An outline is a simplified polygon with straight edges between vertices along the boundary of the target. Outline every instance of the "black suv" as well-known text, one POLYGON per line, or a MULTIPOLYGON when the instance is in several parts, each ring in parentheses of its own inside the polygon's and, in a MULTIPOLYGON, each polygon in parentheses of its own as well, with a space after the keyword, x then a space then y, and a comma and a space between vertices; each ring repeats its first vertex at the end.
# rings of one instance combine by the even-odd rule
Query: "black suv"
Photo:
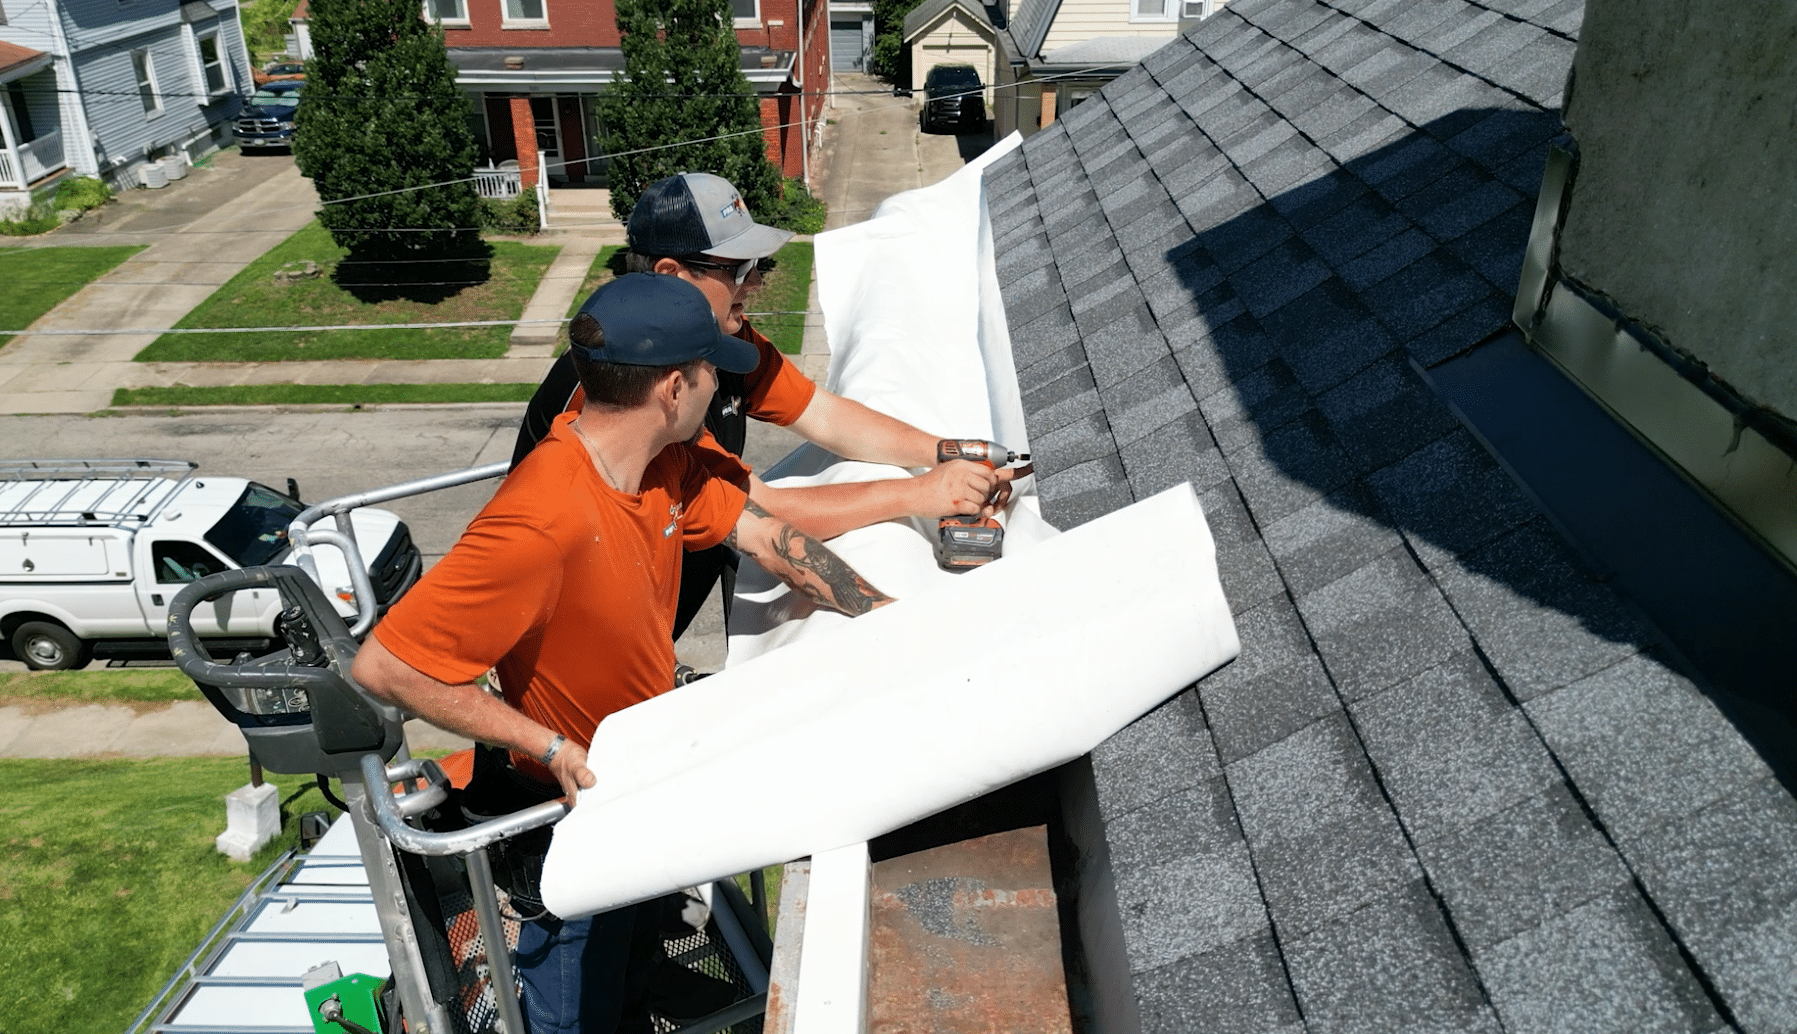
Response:
POLYGON ((921 132, 936 132, 945 126, 952 126, 955 133, 978 132, 985 128, 986 115, 983 97, 983 87, 977 69, 970 65, 936 65, 928 71, 924 84, 925 99, 919 118, 921 132))
POLYGON ((235 124, 234 136, 242 152, 255 148, 290 148, 294 132, 295 113, 305 84, 299 80, 276 80, 259 87, 244 105, 235 124))

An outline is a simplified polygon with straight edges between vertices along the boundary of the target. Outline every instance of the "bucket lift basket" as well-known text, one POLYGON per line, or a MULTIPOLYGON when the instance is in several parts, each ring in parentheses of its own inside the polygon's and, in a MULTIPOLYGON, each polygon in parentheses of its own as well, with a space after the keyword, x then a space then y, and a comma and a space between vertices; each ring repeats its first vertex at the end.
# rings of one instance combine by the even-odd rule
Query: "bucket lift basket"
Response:
MULTIPOLYGON (((167 628, 175 662, 215 707, 242 730, 252 757, 269 772, 337 777, 357 841, 394 978, 386 992, 389 1033, 403 1029, 424 1034, 524 1034, 510 949, 516 944, 517 922, 506 918, 502 891, 496 889, 489 851, 513 837, 550 825, 567 813, 566 805, 553 801, 476 823, 430 823, 450 799, 450 782, 436 762, 406 756, 401 711, 365 693, 347 675, 359 644, 315 581, 297 566, 271 566, 221 572, 190 583, 171 601, 167 628), (243 654, 228 663, 215 660, 192 631, 191 614, 197 605, 236 590, 269 588, 281 593, 283 650, 256 659, 243 654)), ((714 884, 712 916, 705 930, 667 946, 670 959, 737 987, 737 1002, 684 1027, 656 1017, 658 1031, 703 1034, 725 1030, 758 1031, 765 1004, 771 942, 735 883, 714 884)))

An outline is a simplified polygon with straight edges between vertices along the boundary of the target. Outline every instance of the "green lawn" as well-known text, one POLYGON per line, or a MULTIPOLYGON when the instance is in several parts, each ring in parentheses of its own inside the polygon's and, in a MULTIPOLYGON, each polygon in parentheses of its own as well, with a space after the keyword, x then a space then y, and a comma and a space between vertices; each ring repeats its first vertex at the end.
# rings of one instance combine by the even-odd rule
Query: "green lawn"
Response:
MULTIPOLYGON (((224 795, 249 781, 243 758, 115 760, 0 760, 0 944, 0 1030, 116 1034, 137 1015, 250 882, 296 839, 296 820, 250 863, 234 863, 216 851, 212 839, 224 828, 224 795)), ((325 806, 314 788, 286 804, 291 815, 325 806)), ((276 782, 284 799, 308 780, 293 775, 276 782)))
MULTIPOLYGON (((801 348, 806 309, 813 265, 813 245, 806 242, 792 242, 775 254, 778 265, 760 289, 750 294, 746 301, 746 309, 752 313, 776 313, 772 315, 751 316, 749 321, 786 354, 798 354, 801 348)), ((570 319, 594 290, 624 270, 619 246, 608 246, 597 256, 568 311, 570 319)), ((566 334, 564 329, 562 342, 565 348, 566 334)))
MULTIPOLYGON (((177 324, 177 328, 318 326, 427 323, 518 318, 558 249, 503 241, 489 242, 491 258, 398 265, 339 265, 348 252, 336 246, 323 227, 314 221, 244 269, 177 324), (307 260, 317 263, 323 276, 281 285, 271 278, 282 266, 307 260)), ((492 358, 506 354, 511 326, 469 328, 242 333, 211 335, 164 335, 136 356, 137 361, 290 361, 294 360, 492 358)))
MULTIPOLYGON (((0 251, 0 283, 8 284, 8 289, 0 292, 0 329, 23 329, 87 284, 115 267, 145 246, 116 246, 112 247, 56 247, 0 251)), ((7 335, 0 335, 0 346, 12 338, 7 335)))
POLYGON ((814 260, 813 245, 807 242, 792 242, 775 254, 778 265, 774 272, 766 277, 763 287, 748 297, 745 307, 749 313, 769 313, 765 315, 750 315, 750 322, 773 342, 785 354, 798 354, 801 349, 814 260))
POLYGON ((0 673, 0 700, 59 700, 82 703, 143 701, 150 702, 203 699, 191 680, 174 668, 130 668, 73 671, 0 673))
POLYGON ((526 402, 538 385, 525 383, 453 384, 367 384, 251 385, 204 387, 152 387, 114 390, 112 406, 190 407, 216 405, 298 405, 302 404, 361 405, 403 403, 526 402))

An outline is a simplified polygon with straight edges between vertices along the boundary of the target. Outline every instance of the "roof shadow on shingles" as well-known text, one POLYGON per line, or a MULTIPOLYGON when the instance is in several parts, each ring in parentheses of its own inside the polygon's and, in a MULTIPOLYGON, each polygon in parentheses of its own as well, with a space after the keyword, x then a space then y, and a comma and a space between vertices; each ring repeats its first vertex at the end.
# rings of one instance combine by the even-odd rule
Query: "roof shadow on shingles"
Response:
POLYGON ((1241 0, 1229 10, 1334 53, 1339 76, 1314 76, 1264 40, 1251 47, 1213 25, 1165 48, 986 172, 988 209, 1045 515, 1065 528, 1185 481, 1200 494, 1244 647, 1241 657, 1093 752, 1091 763, 1144 1030, 1272 1030, 1306 1022, 1369 1032, 1415 1024, 1480 1030, 1550 1017, 1553 1030, 1704 1029, 1797 1015, 1797 993, 1775 990, 1797 903, 1790 863, 1737 864, 1727 852, 1755 839, 1797 843, 1797 807, 1726 721, 1670 666, 1629 609, 1586 569, 1417 373, 1505 328, 1541 173, 1569 41, 1535 32, 1536 61, 1513 61, 1515 26, 1481 13, 1495 36, 1464 44, 1532 83, 1533 102, 1458 103, 1494 92, 1417 62, 1393 72, 1377 33, 1328 23, 1352 4, 1241 0), (1432 117, 1418 123, 1396 118, 1361 87, 1432 117), (1747 929, 1723 929, 1747 900, 1765 902, 1747 929))

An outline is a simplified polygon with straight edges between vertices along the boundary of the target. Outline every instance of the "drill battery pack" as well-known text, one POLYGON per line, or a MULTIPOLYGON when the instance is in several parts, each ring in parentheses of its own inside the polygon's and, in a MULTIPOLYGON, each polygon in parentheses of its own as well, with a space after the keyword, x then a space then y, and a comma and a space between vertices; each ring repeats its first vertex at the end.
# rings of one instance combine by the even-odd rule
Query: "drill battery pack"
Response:
POLYGON ((982 566, 1002 556, 1004 529, 995 519, 972 516, 952 516, 943 518, 939 523, 937 540, 934 546, 937 563, 944 571, 963 571, 982 566))

